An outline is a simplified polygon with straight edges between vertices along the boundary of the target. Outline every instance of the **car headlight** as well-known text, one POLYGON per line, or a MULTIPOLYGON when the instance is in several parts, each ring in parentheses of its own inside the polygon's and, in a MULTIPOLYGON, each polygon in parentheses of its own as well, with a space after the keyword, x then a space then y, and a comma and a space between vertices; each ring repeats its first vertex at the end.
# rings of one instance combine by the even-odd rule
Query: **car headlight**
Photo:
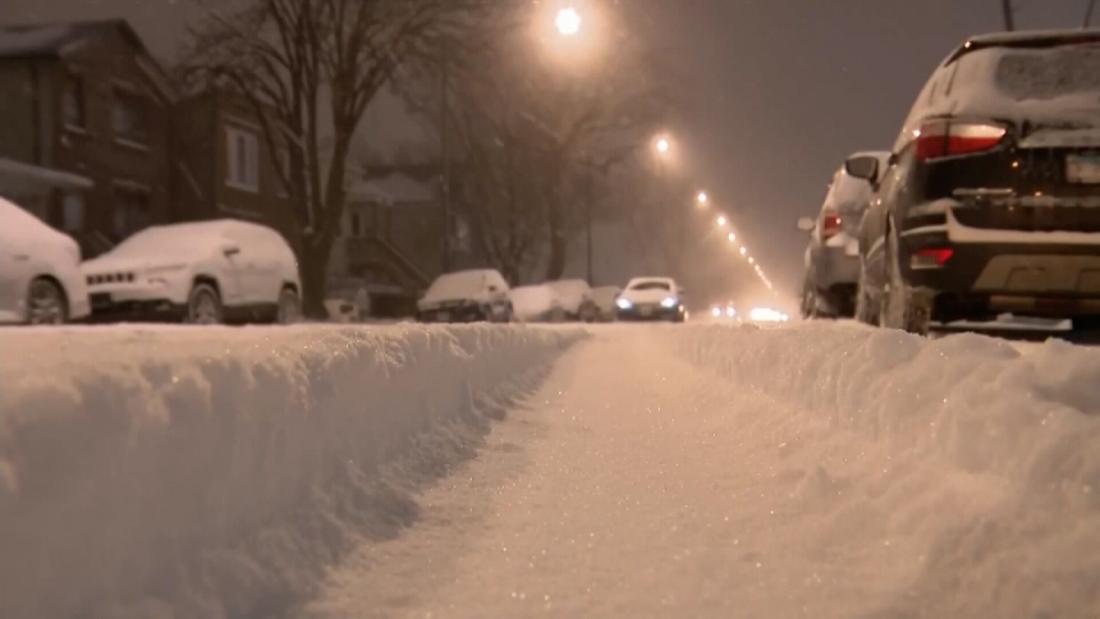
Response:
POLYGON ((661 305, 663 308, 670 309, 676 307, 678 304, 678 300, 674 297, 666 297, 661 301, 661 305))
POLYGON ((628 299, 624 298, 620 298, 616 300, 616 306, 620 309, 624 310, 628 310, 633 307, 633 303, 628 299))

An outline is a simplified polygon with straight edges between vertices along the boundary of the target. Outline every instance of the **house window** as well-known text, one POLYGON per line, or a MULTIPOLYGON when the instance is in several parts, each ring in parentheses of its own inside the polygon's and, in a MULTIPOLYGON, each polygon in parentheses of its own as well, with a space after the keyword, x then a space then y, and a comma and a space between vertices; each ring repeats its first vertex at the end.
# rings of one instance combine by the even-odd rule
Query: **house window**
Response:
POLYGON ((114 193, 113 216, 113 231, 116 239, 121 240, 151 224, 151 213, 149 193, 137 190, 116 188, 114 193))
POLYGON ((355 237, 359 237, 363 236, 362 231, 362 226, 361 215, 357 212, 351 212, 351 236, 355 237))
POLYGON ((147 145, 149 140, 149 132, 146 101, 140 96, 128 91, 116 88, 112 116, 112 123, 115 139, 133 145, 147 145))
POLYGON ((259 142, 255 134, 240 129, 230 128, 227 132, 227 145, 228 165, 226 185, 234 188, 252 192, 259 192, 259 142))
POLYGON ((62 223, 63 229, 67 232, 79 232, 83 230, 85 219, 85 201, 81 194, 73 193, 69 193, 64 195, 62 202, 62 215, 63 219, 62 223))
POLYGON ((62 117, 65 127, 82 129, 86 128, 85 100, 84 95, 83 81, 80 76, 73 74, 67 74, 64 79, 62 99, 62 117))

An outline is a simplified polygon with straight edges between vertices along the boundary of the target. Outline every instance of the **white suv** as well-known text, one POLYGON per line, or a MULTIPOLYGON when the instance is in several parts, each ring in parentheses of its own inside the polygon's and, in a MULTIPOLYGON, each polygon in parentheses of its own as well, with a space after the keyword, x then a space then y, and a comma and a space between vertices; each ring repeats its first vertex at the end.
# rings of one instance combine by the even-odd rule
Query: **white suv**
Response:
POLYGON ((89 288, 94 318, 98 320, 127 319, 160 319, 202 324, 233 322, 290 322, 299 318, 301 284, 296 257, 281 235, 268 227, 235 220, 217 220, 150 227, 137 233, 106 254, 84 263, 82 267, 89 288))
POLYGON ((57 324, 86 317, 89 312, 88 294, 80 270, 80 251, 76 242, 70 237, 51 228, 17 205, 0 198, 0 322, 32 324, 57 324))

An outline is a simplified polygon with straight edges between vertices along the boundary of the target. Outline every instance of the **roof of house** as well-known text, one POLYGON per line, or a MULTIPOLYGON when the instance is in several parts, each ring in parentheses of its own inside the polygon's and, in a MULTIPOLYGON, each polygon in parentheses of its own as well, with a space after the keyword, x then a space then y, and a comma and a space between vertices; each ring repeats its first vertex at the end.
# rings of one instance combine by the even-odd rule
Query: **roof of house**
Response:
POLYGON ((56 56, 61 54, 68 48, 81 42, 91 36, 97 36, 111 30, 119 31, 134 44, 147 53, 148 52, 143 42, 127 21, 120 19, 29 25, 14 25, 0 26, 0 57, 23 57, 56 56))

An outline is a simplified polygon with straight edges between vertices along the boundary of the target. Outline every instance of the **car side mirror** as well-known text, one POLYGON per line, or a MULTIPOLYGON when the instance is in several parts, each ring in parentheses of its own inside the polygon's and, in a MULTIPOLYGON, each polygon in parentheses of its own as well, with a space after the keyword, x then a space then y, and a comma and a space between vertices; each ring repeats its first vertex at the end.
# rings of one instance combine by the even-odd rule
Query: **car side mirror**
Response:
POLYGON ((240 254, 241 252, 240 248, 236 246, 224 246, 223 249, 223 254, 227 257, 231 257, 240 254))
POLYGON ((816 225, 814 218, 808 217, 800 217, 797 222, 797 226, 800 231, 807 232, 811 232, 815 229, 816 225))
POLYGON ((879 168, 879 159, 874 156, 856 156, 850 158, 845 161, 845 171, 850 176, 867 181, 869 183, 874 184, 878 178, 879 168))

